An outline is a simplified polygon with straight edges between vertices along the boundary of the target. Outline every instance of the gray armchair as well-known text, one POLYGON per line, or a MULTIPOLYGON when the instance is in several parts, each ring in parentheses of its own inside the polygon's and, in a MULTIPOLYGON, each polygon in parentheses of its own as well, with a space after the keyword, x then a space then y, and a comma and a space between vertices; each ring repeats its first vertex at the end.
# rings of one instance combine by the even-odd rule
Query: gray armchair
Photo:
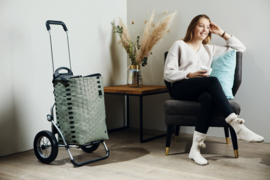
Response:
MULTIPOLYGON (((175 140, 177 141, 179 134, 180 126, 195 126, 196 118, 199 112, 200 104, 199 102, 184 101, 178 100, 173 100, 171 92, 171 83, 164 80, 169 92, 171 99, 166 101, 164 107, 165 123, 167 126, 167 131, 166 146, 165 155, 168 155, 171 141, 172 131, 175 126, 175 140)), ((234 130, 225 120, 217 110, 214 110, 214 114, 212 122, 209 127, 223 127, 224 129, 226 139, 226 143, 229 144, 229 128, 232 140, 235 157, 238 158, 239 156, 238 150, 237 137, 234 130)), ((241 83, 242 77, 242 53, 237 51, 236 58, 236 67, 235 72, 234 83, 232 91, 234 96, 239 88, 241 83)), ((234 100, 228 100, 234 112, 239 115, 240 113, 240 104, 234 100)), ((166 62, 167 53, 169 52, 165 52, 165 60, 166 62)))

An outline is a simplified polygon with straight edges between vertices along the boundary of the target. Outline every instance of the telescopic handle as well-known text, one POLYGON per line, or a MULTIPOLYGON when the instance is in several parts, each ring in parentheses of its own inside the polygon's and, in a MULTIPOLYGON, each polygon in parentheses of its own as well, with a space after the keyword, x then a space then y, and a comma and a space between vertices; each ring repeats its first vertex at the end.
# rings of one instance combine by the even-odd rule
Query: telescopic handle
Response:
POLYGON ((50 24, 53 25, 62 25, 62 26, 65 31, 69 31, 68 30, 64 22, 61 21, 49 20, 47 22, 46 20, 46 25, 48 32, 50 29, 50 24))

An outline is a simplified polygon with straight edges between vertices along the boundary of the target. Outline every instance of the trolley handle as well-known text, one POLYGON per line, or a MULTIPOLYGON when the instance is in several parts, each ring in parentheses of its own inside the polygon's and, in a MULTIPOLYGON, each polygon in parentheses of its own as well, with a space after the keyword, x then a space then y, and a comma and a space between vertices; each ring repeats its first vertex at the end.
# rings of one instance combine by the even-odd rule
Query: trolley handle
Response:
POLYGON ((59 77, 61 75, 68 75, 73 76, 73 73, 69 68, 65 67, 60 67, 55 71, 54 76, 55 77, 59 77), (62 69, 67 70, 67 73, 60 73, 60 70, 64 70, 62 69))
POLYGON ((68 31, 68 30, 64 22, 61 21, 49 20, 47 22, 46 20, 46 25, 48 32, 50 29, 50 24, 53 25, 62 25, 64 30, 67 31, 68 31))
POLYGON ((62 80, 64 82, 68 82, 68 79, 73 76, 73 73, 69 68, 65 67, 59 67, 55 72, 53 76, 53 81, 52 81, 54 84, 55 80, 62 80), (67 70, 67 73, 61 73, 58 71, 62 70, 64 70, 62 69, 67 70))

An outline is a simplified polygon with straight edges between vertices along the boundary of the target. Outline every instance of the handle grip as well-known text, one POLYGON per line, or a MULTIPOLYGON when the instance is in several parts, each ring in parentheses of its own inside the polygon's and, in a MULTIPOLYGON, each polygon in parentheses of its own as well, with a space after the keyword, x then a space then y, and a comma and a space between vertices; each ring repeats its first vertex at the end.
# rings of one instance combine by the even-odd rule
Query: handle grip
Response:
POLYGON ((55 79, 56 78, 60 76, 61 75, 68 75, 73 76, 73 73, 69 68, 65 67, 60 67, 57 69, 56 70, 54 74, 55 79), (62 70, 63 69, 67 70, 67 73, 61 73, 58 71, 62 70))
POLYGON ((65 67, 61 67, 59 68, 58 68, 55 72, 53 76, 53 81, 51 82, 55 83, 56 80, 60 80, 64 82, 68 82, 68 80, 72 75, 73 77, 73 73, 69 68, 65 67), (59 73, 60 69, 61 70, 63 69, 67 70, 67 73, 59 73))
POLYGON ((50 29, 50 24, 53 25, 62 25, 62 26, 65 31, 69 31, 68 30, 64 22, 60 21, 48 20, 47 22, 46 20, 46 25, 48 32, 50 29))

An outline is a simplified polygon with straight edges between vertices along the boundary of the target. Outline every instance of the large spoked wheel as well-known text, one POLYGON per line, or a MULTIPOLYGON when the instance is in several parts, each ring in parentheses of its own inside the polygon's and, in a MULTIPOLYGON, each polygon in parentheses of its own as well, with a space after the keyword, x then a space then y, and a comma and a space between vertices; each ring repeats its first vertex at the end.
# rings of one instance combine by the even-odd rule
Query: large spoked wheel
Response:
POLYGON ((52 132, 48 131, 41 131, 35 136, 34 143, 34 149, 36 157, 38 158, 40 162, 47 164, 48 164, 53 161, 57 157, 58 151, 58 145, 55 137, 52 132))
POLYGON ((84 152, 91 153, 97 149, 98 149, 99 145, 101 144, 99 143, 97 143, 92 145, 86 146, 81 146, 81 148, 84 152))

